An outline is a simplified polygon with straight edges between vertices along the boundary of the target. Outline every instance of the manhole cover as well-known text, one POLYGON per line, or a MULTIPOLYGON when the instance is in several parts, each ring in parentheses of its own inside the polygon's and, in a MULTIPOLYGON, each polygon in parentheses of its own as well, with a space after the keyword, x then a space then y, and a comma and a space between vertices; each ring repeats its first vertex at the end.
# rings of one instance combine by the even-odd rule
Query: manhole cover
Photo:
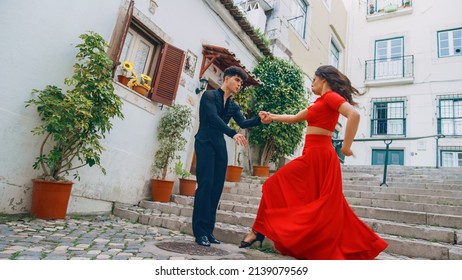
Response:
POLYGON ((227 251, 215 248, 211 246, 209 247, 201 246, 191 242, 162 242, 155 245, 157 247, 164 250, 183 254, 203 256, 223 256, 229 254, 227 251))

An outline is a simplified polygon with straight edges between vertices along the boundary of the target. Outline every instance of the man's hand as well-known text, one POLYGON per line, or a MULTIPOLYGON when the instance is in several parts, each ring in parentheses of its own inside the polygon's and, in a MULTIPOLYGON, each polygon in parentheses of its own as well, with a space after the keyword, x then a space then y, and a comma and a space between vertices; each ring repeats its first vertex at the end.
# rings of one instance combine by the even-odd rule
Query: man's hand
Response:
POLYGON ((263 111, 261 111, 258 113, 262 123, 264 124, 268 124, 271 123, 272 119, 269 112, 263 111))
POLYGON ((234 141, 239 145, 246 146, 248 143, 247 139, 242 134, 238 133, 233 136, 234 141))

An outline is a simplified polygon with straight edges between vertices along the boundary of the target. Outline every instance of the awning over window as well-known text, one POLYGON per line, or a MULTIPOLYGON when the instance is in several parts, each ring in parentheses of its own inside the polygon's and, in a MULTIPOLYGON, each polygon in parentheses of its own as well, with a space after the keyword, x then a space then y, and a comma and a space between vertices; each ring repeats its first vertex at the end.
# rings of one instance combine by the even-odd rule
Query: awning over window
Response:
POLYGON ((217 46, 204 44, 203 47, 203 57, 210 59, 206 65, 206 59, 203 59, 200 74, 200 78, 204 74, 207 69, 213 64, 215 65, 223 71, 227 68, 231 66, 236 66, 240 67, 247 73, 249 77, 243 86, 258 86, 263 84, 256 76, 246 69, 246 67, 240 63, 240 60, 236 56, 236 55, 225 48, 217 46))

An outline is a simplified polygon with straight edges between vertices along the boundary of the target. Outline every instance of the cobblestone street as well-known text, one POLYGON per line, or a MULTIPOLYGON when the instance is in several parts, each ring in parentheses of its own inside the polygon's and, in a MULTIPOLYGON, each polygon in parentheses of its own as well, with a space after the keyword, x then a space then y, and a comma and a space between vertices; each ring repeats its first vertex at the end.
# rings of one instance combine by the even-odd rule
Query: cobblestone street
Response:
POLYGON ((204 248, 194 243, 193 237, 179 232, 157 227, 148 226, 130 222, 113 216, 87 216, 83 217, 71 216, 64 220, 41 220, 28 217, 6 216, 0 216, 0 259, 22 260, 130 260, 155 259, 159 260, 216 259, 290 259, 278 254, 266 253, 251 249, 239 249, 236 244, 224 244, 214 245, 209 248, 204 248))

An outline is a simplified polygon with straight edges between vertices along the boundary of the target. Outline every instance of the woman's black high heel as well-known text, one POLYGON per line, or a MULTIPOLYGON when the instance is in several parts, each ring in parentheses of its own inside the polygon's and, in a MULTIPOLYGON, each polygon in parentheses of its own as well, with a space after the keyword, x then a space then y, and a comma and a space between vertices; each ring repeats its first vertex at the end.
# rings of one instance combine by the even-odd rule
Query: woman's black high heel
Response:
POLYGON ((265 236, 257 232, 252 229, 252 231, 256 236, 256 238, 250 242, 247 242, 243 240, 241 242, 239 248, 245 248, 249 247, 254 243, 257 241, 261 242, 260 243, 260 248, 262 247, 262 243, 265 238, 265 236))

